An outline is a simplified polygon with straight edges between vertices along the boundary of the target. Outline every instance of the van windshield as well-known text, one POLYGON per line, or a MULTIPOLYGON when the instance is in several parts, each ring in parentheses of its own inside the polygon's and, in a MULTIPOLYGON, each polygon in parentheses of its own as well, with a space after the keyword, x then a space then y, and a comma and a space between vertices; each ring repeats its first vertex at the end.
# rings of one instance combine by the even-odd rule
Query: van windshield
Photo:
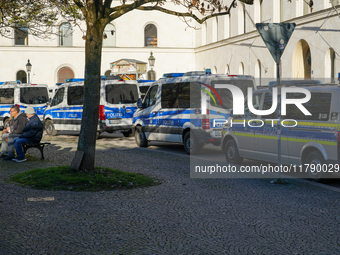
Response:
MULTIPOLYGON (((210 100, 210 105, 213 106, 226 109, 232 109, 233 105, 233 98, 232 94, 229 89, 215 88, 216 91, 221 98, 222 106, 219 100, 210 100)), ((243 95, 247 95, 247 88, 251 86, 254 90, 254 84, 253 80, 225 80, 223 81, 214 81, 210 84, 212 84, 214 88, 216 84, 229 84, 234 85, 241 89, 243 93, 243 95)))
POLYGON ((0 104, 14 104, 14 88, 1 88, 0 91, 0 104))
POLYGON ((48 95, 48 91, 46 87, 27 87, 23 88, 20 88, 20 102, 26 104, 45 104, 47 103, 49 99, 48 95))
POLYGON ((136 102, 138 98, 138 89, 136 84, 113 84, 111 85, 107 85, 105 89, 106 91, 106 101, 111 104, 119 104, 136 103, 136 102))

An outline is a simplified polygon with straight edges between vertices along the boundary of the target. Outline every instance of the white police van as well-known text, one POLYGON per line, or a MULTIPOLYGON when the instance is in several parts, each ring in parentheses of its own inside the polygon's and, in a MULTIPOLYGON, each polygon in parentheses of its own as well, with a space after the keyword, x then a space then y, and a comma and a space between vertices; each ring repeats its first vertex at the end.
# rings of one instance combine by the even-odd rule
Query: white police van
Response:
MULTIPOLYGON (((223 129, 223 136, 221 147, 226 157, 227 162, 235 164, 241 164, 243 158, 247 158, 278 163, 278 135, 281 136, 281 164, 292 165, 296 173, 306 173, 308 177, 314 180, 320 180, 320 178, 328 177, 328 173, 338 173, 340 160, 340 130, 339 119, 340 105, 339 101, 340 95, 340 87, 333 84, 314 84, 309 86, 297 86, 308 90, 311 94, 310 100, 302 105, 312 114, 306 115, 294 104, 287 104, 286 109, 286 115, 281 115, 281 121, 279 129, 277 125, 277 110, 269 115, 258 116, 246 110, 244 115, 232 115, 228 120, 223 129)), ((252 99, 255 109, 262 110, 267 110, 272 107, 273 97, 270 89, 262 89, 253 92, 252 99)), ((305 97, 305 93, 286 93, 286 99, 300 99, 305 97)))
POLYGON ((230 91, 224 88, 218 88, 221 84, 233 84, 243 91, 247 91, 247 87, 256 88, 255 82, 253 76, 221 75, 199 75, 197 76, 191 76, 172 78, 162 78, 154 82, 145 96, 143 101, 139 99, 137 105, 139 109, 135 113, 133 119, 133 128, 135 132, 135 137, 137 145, 141 147, 148 147, 148 141, 162 141, 179 143, 183 143, 185 151, 192 154, 196 153, 206 144, 211 143, 215 145, 219 145, 221 140, 221 133, 224 122, 229 116, 232 104, 232 99, 230 91))
POLYGON ((4 82, 0 87, 0 126, 5 126, 9 120, 10 116, 10 110, 11 106, 16 105, 24 112, 27 107, 33 107, 36 113, 42 121, 43 119, 43 115, 49 101, 48 86, 44 84, 25 84, 14 82, 4 82))
MULTIPOLYGON (((133 115, 137 108, 136 103, 140 95, 137 82, 135 81, 111 80, 101 80, 100 101, 100 107, 98 129, 97 135, 105 131, 111 133, 115 131, 121 131, 124 136, 131 136, 132 132, 131 128, 133 115)), ((76 82, 67 82, 59 86, 51 102, 51 104, 46 110, 44 116, 44 126, 48 135, 56 135, 58 131, 80 131, 83 111, 84 81, 78 81, 76 82)))

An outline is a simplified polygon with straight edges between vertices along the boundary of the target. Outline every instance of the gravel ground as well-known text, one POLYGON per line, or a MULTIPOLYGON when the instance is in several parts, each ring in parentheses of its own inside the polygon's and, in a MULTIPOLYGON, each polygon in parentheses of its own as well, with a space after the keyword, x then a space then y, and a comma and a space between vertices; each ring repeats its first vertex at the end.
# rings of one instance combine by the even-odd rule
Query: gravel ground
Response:
POLYGON ((161 180, 162 185, 131 190, 98 192, 46 191, 34 190, 5 182, 5 178, 12 174, 30 169, 70 164, 75 151, 77 138, 60 136, 53 138, 45 137, 53 144, 45 148, 45 161, 36 160, 40 155, 32 150, 28 162, 20 163, 0 161, 0 254, 166 254, 340 254, 340 236, 339 232, 340 212, 339 193, 319 187, 293 180, 286 185, 269 184, 268 179, 189 179, 189 157, 129 147, 132 139, 119 140, 115 145, 104 139, 97 144, 96 165, 132 172, 143 173, 161 180), (29 198, 40 198, 53 197, 53 201, 29 201, 29 198))

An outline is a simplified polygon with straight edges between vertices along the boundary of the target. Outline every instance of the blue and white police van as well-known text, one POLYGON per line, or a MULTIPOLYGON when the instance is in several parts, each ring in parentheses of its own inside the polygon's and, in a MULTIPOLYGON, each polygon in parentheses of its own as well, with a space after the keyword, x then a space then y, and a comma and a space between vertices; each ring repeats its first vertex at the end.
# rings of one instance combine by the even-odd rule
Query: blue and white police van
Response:
MULTIPOLYGON (((308 85, 297 82, 286 87, 296 87, 305 89, 309 91, 311 96, 308 102, 301 104, 311 115, 306 115, 301 110, 301 106, 291 102, 292 100, 302 100, 307 96, 303 93, 293 91, 285 94, 285 98, 291 101, 286 106, 286 114, 279 116, 277 109, 269 115, 260 115, 252 113, 246 108, 244 115, 240 115, 232 114, 224 126, 221 148, 225 155, 227 162, 234 164, 241 164, 243 159, 246 158, 277 163, 279 150, 278 145, 278 138, 280 135, 280 155, 281 163, 287 165, 291 165, 291 173, 301 173, 314 180, 318 180, 330 177, 332 173, 340 174, 340 123, 339 119, 340 107, 340 87, 335 84, 320 84, 317 82, 312 82, 308 85)), ((252 101, 254 108, 260 111, 266 111, 275 106, 273 94, 271 88, 253 91, 252 97, 252 101)))
POLYGON ((230 84, 236 86, 245 92, 249 86, 256 90, 255 79, 251 76, 225 75, 198 75, 196 76, 185 76, 173 78, 162 78, 154 82, 148 91, 143 100, 139 99, 137 105, 139 109, 135 113, 133 117, 133 128, 135 132, 135 137, 137 145, 141 147, 147 147, 149 141, 161 141, 179 143, 183 143, 186 153, 196 154, 205 145, 209 143, 219 146, 221 140, 222 128, 225 121, 229 116, 233 104, 230 90, 220 87, 225 84, 230 84))
POLYGON ((19 82, 4 82, 0 87, 0 126, 5 126, 9 120, 10 116, 10 110, 11 106, 16 105, 24 112, 27 107, 33 107, 36 113, 42 121, 43 119, 43 115, 49 101, 48 86, 44 84, 23 84, 19 82))
MULTIPOLYGON (((111 133, 115 131, 121 131, 125 137, 132 135, 132 118, 134 113, 137 109, 136 103, 140 95, 137 82, 135 81, 111 80, 101 80, 100 101, 100 107, 98 129, 97 135, 105 131, 111 133)), ((48 135, 56 135, 58 131, 80 131, 83 111, 84 87, 84 81, 77 81, 75 82, 67 82, 60 85, 55 93, 50 105, 46 110, 44 116, 44 126, 48 135)))

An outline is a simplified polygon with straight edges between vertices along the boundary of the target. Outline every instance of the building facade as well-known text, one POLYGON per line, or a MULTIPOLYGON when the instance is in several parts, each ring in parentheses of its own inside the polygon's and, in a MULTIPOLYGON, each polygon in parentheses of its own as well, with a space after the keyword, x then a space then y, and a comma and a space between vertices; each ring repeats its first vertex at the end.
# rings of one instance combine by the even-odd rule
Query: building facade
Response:
MULTIPOLYGON (((320 79, 324 82, 332 82, 337 80, 337 74, 340 70, 340 17, 340 8, 338 0, 325 0, 315 1, 311 9, 307 2, 302 0, 254 0, 254 5, 245 5, 239 2, 236 7, 232 9, 230 15, 222 16, 210 19, 201 26, 201 30, 196 33, 195 66, 197 70, 211 69, 213 73, 248 74, 256 77, 258 84, 266 85, 269 80, 276 79, 277 70, 276 64, 255 27, 255 23, 296 23, 296 28, 287 45, 281 58, 280 74, 282 78, 320 79)), ((230 4, 232 0, 226 2, 230 4)))

